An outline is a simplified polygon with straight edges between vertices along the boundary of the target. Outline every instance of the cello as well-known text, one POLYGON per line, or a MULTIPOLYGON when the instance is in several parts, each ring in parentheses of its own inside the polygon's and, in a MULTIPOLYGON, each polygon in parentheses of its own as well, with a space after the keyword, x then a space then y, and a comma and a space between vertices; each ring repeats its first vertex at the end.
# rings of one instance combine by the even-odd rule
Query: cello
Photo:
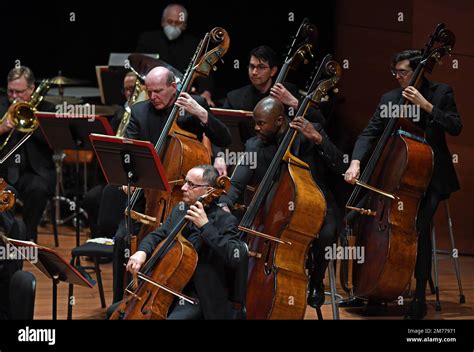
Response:
MULTIPOLYGON (((145 236, 159 226, 168 215, 173 206, 181 200, 182 193, 180 189, 183 176, 193 167, 200 164, 210 164, 210 151, 199 141, 197 136, 180 128, 176 122, 181 110, 175 105, 169 115, 164 128, 156 144, 155 148, 163 163, 167 178, 170 182, 171 194, 161 191, 145 190, 146 205, 144 215, 134 211, 132 218, 143 223, 137 237, 138 242, 145 236)), ((185 74, 181 87, 177 93, 177 97, 182 92, 190 92, 194 81, 198 77, 207 77, 211 70, 216 70, 215 64, 224 56, 230 46, 230 39, 224 28, 216 27, 202 39, 185 74), (207 51, 211 42, 218 45, 211 50, 207 51)), ((133 208, 142 193, 142 189, 136 189, 131 198, 131 208, 133 208)))
MULTIPOLYGON (((400 297, 409 285, 416 262, 417 244, 416 216, 420 202, 430 182, 433 168, 433 152, 420 128, 406 118, 400 119, 392 118, 387 124, 350 198, 345 207, 362 214, 353 224, 356 241, 356 245, 365 247, 365 257, 363 263, 353 263, 353 288, 355 296, 384 301, 392 301, 400 297), (362 188, 370 190, 364 197, 360 197, 362 188)), ((421 61, 414 72, 409 85, 419 89, 422 83, 425 72, 431 73, 436 62, 443 56, 451 52, 455 42, 455 35, 445 28, 444 24, 439 24, 424 49, 421 61)), ((410 104, 405 98, 401 97, 399 106, 410 104)))
MULTIPOLYGON (((302 319, 305 314, 308 279, 305 269, 305 265, 308 249, 323 224, 326 212, 326 202, 322 192, 313 179, 308 165, 293 154, 292 149, 298 131, 290 127, 286 132, 265 175, 260 184, 239 226, 241 233, 253 236, 249 242, 249 265, 247 295, 247 319, 302 319)), ((298 110, 297 116, 305 116, 312 105, 319 104, 336 85, 341 77, 341 68, 328 54, 322 62, 310 86, 309 94, 305 97, 298 110), (320 80, 325 73, 330 78, 320 80)))
MULTIPOLYGON (((134 276, 132 281, 125 290, 125 298, 110 317, 111 320, 139 320, 166 319, 170 307, 175 297, 179 298, 192 304, 199 304, 198 300, 180 293, 192 277, 198 263, 198 255, 192 244, 182 235, 183 229, 191 222, 183 217, 164 240, 156 247, 152 254, 139 273, 134 276)), ((217 186, 199 198, 204 207, 208 207, 226 191, 230 185, 229 177, 221 176, 216 179, 217 186)))

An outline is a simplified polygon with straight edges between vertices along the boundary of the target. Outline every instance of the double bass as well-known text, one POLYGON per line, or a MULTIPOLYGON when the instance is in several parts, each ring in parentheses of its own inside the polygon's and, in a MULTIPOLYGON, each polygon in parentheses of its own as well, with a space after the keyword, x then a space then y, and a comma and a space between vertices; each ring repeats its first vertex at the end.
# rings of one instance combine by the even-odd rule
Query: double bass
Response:
POLYGON ((308 64, 311 59, 314 59, 314 52, 316 40, 318 32, 315 26, 306 18, 305 18, 300 25, 295 35, 285 59, 277 77, 274 82, 275 84, 284 82, 290 70, 296 70, 301 63, 308 64))
MULTIPOLYGON (((298 131, 289 127, 284 136, 267 171, 258 188, 239 226, 239 230, 253 237, 249 240, 249 266, 246 307, 247 305, 247 319, 303 319, 306 307, 308 278, 305 269, 308 247, 317 235, 324 221, 326 210, 326 202, 322 192, 313 179, 309 166, 293 154, 292 150, 298 131)), ((309 93, 300 105, 296 116, 305 116, 311 106, 319 104, 336 85, 340 78, 342 69, 328 54, 321 63, 311 83, 309 93), (330 77, 321 80, 323 74, 330 77)))
MULTIPOLYGON (((276 79, 272 84, 284 83, 290 71, 296 71, 301 64, 307 65, 315 58, 314 54, 315 50, 316 41, 318 33, 317 28, 310 22, 308 18, 305 18, 301 23, 295 35, 294 36, 283 64, 276 79)), ((244 197, 244 204, 234 204, 234 210, 240 211, 246 209, 248 204, 256 191, 256 185, 248 185, 244 197)), ((235 173, 236 168, 234 170, 235 173)))
MULTIPOLYGON (((143 223, 137 237, 138 242, 147 234, 159 226, 168 215, 173 206, 181 200, 182 195, 181 188, 184 175, 193 167, 200 164, 211 164, 210 152, 204 144, 200 142, 197 136, 180 128, 176 122, 180 113, 180 108, 175 105, 169 115, 164 128, 155 146, 156 150, 162 161, 168 179, 170 183, 171 193, 151 190, 145 190, 146 205, 144 215, 133 211, 133 218, 143 223)), ((181 92, 190 92, 194 81, 198 77, 207 77, 211 71, 216 69, 215 64, 222 59, 230 46, 230 37, 223 28, 216 27, 202 39, 186 72, 181 86, 177 93, 178 97, 181 92), (212 43, 217 44, 214 48, 208 51, 208 46, 212 43)), ((141 195, 142 189, 137 189, 133 194, 130 201, 132 210, 141 195)))
MULTIPOLYGON (((420 202, 430 182, 433 168, 433 152, 426 140, 423 131, 406 118, 392 118, 387 124, 349 200, 345 207, 361 214, 354 222, 353 231, 356 237, 356 245, 365 247, 365 257, 363 263, 352 263, 352 283, 355 296, 388 302, 397 299, 403 294, 411 280, 416 261, 417 243, 416 216, 420 202), (367 193, 361 198, 361 189, 368 189, 367 193)), ((414 72, 409 85, 419 89, 422 83, 425 72, 431 73, 436 62, 442 57, 452 51, 455 41, 455 35, 445 28, 444 24, 439 24, 431 36, 423 52, 421 61, 414 72)), ((408 100, 402 97, 399 102, 399 106, 410 104, 408 100)))
MULTIPOLYGON (((189 221, 183 217, 176 225, 169 234, 155 249, 152 254, 139 273, 135 275, 132 281, 125 290, 125 298, 110 317, 111 320, 139 320, 166 319, 170 307, 175 297, 179 298, 192 304, 199 304, 198 300, 180 293, 192 277, 198 263, 198 255, 192 244, 182 235, 183 229, 188 225, 189 221)), ((211 204, 229 188, 230 180, 225 176, 220 176, 216 181, 218 187, 213 188, 198 199, 205 208, 211 204)))

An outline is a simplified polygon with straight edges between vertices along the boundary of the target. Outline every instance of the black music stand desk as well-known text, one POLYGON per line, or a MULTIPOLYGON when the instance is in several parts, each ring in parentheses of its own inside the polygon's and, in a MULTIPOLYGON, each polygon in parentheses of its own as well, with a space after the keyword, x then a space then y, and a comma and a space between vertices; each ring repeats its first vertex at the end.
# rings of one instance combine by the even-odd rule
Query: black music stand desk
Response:
POLYGON ((38 245, 33 242, 16 240, 14 239, 7 239, 10 243, 17 247, 25 247, 36 248, 38 257, 36 263, 30 262, 34 265, 45 275, 52 280, 53 287, 52 308, 52 316, 53 320, 57 320, 57 286, 61 281, 76 285, 86 286, 93 289, 93 285, 83 276, 69 263, 65 260, 55 251, 49 248, 38 245))
POLYGON ((90 134, 90 139, 94 150, 107 182, 111 184, 132 186, 163 191, 170 192, 170 188, 162 164, 153 144, 147 141, 135 140, 124 138, 95 134, 90 134))
POLYGON ((126 224, 131 236, 131 213, 130 200, 131 196, 130 192, 131 186, 164 191, 168 193, 171 191, 163 166, 153 144, 147 141, 143 141, 104 135, 91 134, 90 137, 94 150, 107 182, 111 184, 122 185, 128 185, 127 200, 127 208, 128 216, 126 224))
MULTIPOLYGON (((93 150, 89 138, 90 133, 100 133, 109 135, 113 135, 113 131, 106 117, 92 115, 87 117, 72 115, 65 115, 50 113, 34 113, 38 118, 41 129, 51 149, 56 150, 72 149, 76 151, 78 156, 79 150, 93 150)), ((75 192, 76 240, 76 246, 80 246, 80 228, 79 215, 80 209, 79 204, 80 186, 79 161, 77 155, 76 160, 76 188, 75 192)))

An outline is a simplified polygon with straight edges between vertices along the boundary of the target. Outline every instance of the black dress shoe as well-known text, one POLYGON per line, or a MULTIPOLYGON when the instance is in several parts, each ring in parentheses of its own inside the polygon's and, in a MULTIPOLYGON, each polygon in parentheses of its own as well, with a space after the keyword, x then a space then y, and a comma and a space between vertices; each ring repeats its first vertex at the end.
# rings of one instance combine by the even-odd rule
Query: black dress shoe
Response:
POLYGON ((324 283, 314 285, 312 284, 309 285, 309 292, 307 300, 308 305, 309 305, 314 308, 318 308, 322 306, 324 303, 325 299, 324 288, 324 283))
POLYGON ((422 320, 427 314, 427 306, 425 302, 420 300, 415 299, 411 302, 409 307, 404 317, 405 320, 422 320))
POLYGON ((367 316, 381 316, 386 315, 387 311, 387 305, 380 301, 379 300, 369 299, 362 313, 362 315, 367 316))
POLYGON ((352 297, 339 303, 339 307, 344 307, 342 308, 351 307, 362 307, 365 305, 365 301, 363 299, 356 297, 352 297))

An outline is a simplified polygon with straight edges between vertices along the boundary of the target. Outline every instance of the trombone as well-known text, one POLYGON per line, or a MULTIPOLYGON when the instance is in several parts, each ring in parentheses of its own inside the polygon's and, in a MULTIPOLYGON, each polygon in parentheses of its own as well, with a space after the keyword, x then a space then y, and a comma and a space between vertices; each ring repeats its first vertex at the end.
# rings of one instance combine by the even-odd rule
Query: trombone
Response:
POLYGON ((43 99, 44 96, 50 87, 50 80, 44 79, 32 95, 29 102, 14 102, 8 109, 0 121, 0 124, 9 121, 14 127, 0 146, 0 152, 4 150, 14 132, 17 131, 22 133, 26 133, 21 139, 0 161, 0 165, 23 144, 29 139, 34 132, 39 126, 39 122, 35 114, 37 107, 43 99))

